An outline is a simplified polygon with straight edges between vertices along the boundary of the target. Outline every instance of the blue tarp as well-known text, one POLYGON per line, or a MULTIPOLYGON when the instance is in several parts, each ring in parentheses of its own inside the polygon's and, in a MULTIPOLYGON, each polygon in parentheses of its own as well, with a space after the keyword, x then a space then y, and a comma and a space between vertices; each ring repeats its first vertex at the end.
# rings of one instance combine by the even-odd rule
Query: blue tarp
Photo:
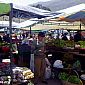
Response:
POLYGON ((70 20, 74 20, 72 21, 77 20, 81 20, 85 19, 85 11, 81 11, 79 12, 78 12, 67 17, 66 18, 70 20))

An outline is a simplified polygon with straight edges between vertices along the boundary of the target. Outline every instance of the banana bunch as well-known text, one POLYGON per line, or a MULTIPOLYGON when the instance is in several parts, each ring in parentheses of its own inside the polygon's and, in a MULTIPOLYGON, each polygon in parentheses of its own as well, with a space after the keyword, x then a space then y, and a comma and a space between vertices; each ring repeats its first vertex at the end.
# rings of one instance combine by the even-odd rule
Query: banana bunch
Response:
POLYGON ((34 77, 34 73, 31 73, 33 72, 29 69, 25 71, 23 71, 23 75, 25 79, 35 78, 34 77))
POLYGON ((14 81, 17 80, 19 81, 26 80, 33 78, 34 78, 34 73, 29 69, 25 67, 15 67, 13 70, 14 77, 14 81))

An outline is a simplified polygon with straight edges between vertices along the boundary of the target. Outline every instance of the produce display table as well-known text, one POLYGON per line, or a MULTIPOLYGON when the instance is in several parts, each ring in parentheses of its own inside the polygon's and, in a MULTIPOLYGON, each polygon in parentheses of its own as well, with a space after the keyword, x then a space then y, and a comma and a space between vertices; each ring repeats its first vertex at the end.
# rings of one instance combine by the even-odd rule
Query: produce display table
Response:
POLYGON ((72 53, 74 58, 79 60, 80 61, 82 70, 85 70, 85 54, 84 54, 77 52, 71 52, 70 51, 71 55, 72 53))
POLYGON ((85 54, 82 54, 78 52, 70 52, 70 53, 78 56, 85 57, 85 54))
POLYGON ((75 50, 72 48, 73 49, 69 48, 59 48, 59 49, 55 47, 56 49, 57 50, 53 49, 50 50, 49 48, 46 52, 46 56, 47 55, 48 58, 52 63, 53 64, 55 60, 62 60, 64 55, 65 54, 66 54, 67 57, 70 55, 65 53, 67 53, 73 52, 75 50), (48 56, 50 54, 52 54, 52 56, 48 56))
POLYGON ((27 83, 28 84, 29 82, 29 84, 32 85, 32 84, 30 84, 31 82, 31 81, 34 77, 34 73, 29 69, 25 67, 14 67, 16 66, 12 67, 13 74, 12 76, 12 80, 11 77, 9 64, 0 64, 4 66, 2 68, 1 66, 0 73, 0 85, 3 84, 7 83, 6 84, 6 85, 10 85, 11 80, 13 81, 11 82, 15 85, 18 85, 23 83, 23 84, 24 85, 24 83, 27 83))
MULTIPOLYGON (((55 47, 56 49, 57 50, 53 49, 50 49, 52 50, 48 49, 46 55, 51 54, 53 55, 51 56, 47 56, 52 65, 53 65, 54 61, 56 60, 60 60, 64 61, 65 59, 67 62, 68 65, 69 63, 72 64, 77 60, 79 60, 81 64, 81 69, 84 70, 85 70, 85 54, 84 53, 80 53, 80 51, 81 49, 68 48, 67 46, 67 48, 63 48, 59 49, 55 47), (66 59, 67 59, 68 60, 66 60, 66 59)), ((52 47, 51 46, 51 48, 52 48, 52 47)))

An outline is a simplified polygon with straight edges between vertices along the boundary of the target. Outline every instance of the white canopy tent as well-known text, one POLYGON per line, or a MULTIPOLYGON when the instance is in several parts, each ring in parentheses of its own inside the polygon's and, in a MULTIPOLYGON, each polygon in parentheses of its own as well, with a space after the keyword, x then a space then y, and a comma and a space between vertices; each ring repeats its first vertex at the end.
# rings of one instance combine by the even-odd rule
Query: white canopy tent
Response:
MULTIPOLYGON (((57 21, 58 22, 58 20, 60 20, 60 18, 66 17, 77 12, 75 13, 85 9, 85 4, 84 3, 64 9, 62 9, 62 10, 56 11, 52 13, 52 12, 45 12, 41 10, 41 9, 39 10, 41 14, 43 14, 43 15, 50 15, 51 16, 45 17, 45 18, 38 19, 36 18, 36 19, 32 19, 32 21, 48 21, 48 20, 57 21), (57 13, 59 13, 58 15, 57 13), (42 11, 42 13, 41 12, 42 11), (40 10, 41 10, 41 11, 40 10), (57 19, 56 19, 57 18, 57 19)), ((35 13, 36 11, 30 10, 35 13)), ((36 9, 36 8, 33 8, 33 9, 36 9)), ((37 13, 39 13, 38 11, 37 13)), ((38 9, 37 10, 38 10, 38 9)))
MULTIPOLYGON (((9 27, 9 21, 0 21, 0 27, 9 27)), ((18 23, 14 22, 12 22, 12 28, 14 28, 18 26, 18 23)))
MULTIPOLYGON (((32 28, 34 28, 35 26, 33 26, 33 25, 37 24, 38 22, 40 22, 40 21, 45 21, 45 20, 47 21, 51 19, 56 18, 57 17, 58 18, 58 17, 64 16, 64 13, 67 17, 69 13, 69 15, 75 12, 77 12, 79 11, 85 9, 85 4, 76 5, 76 6, 70 7, 71 8, 63 9, 63 10, 57 11, 53 13, 54 12, 46 11, 46 10, 39 9, 34 7, 31 7, 31 6, 20 6, 20 5, 13 4, 13 7, 14 9, 19 9, 19 10, 28 11, 28 12, 32 12, 36 14, 39 14, 39 15, 49 16, 41 19, 31 19, 31 20, 28 20, 24 22, 21 22, 21 23, 15 23, 15 22, 12 22, 12 27, 14 27, 14 28, 20 28, 21 29, 21 28, 26 28, 27 27, 33 26, 32 28), (61 13, 61 14, 57 14, 57 13, 61 13)), ((7 21, 4 21, 4 22, 0 22, 2 26, 9 26, 7 25, 8 22, 7 21), (3 24, 3 23, 5 23, 3 24)), ((49 27, 47 26, 49 29, 51 26, 49 26, 49 27)), ((53 26, 52 28, 54 27, 55 28, 55 26, 53 26)), ((39 29, 39 28, 36 28, 36 29, 39 29)), ((37 26, 37 25, 36 25, 37 26)), ((43 26, 43 25, 42 25, 43 26)), ((43 27, 42 28, 43 28, 43 27)))
MULTIPOLYGON (((55 15, 58 15, 62 13, 63 12, 56 12, 58 11, 54 12, 53 12, 46 10, 41 9, 27 5, 23 5, 15 4, 13 2, 13 10, 14 8, 17 12, 19 10, 27 13, 24 13, 29 16, 30 15, 36 16, 36 18, 41 18, 45 17, 43 18, 48 17, 50 17, 51 18, 55 16, 55 17, 59 17, 55 15), (42 17, 40 17, 41 15, 42 17)), ((3 4, 3 2, 6 3, 10 3, 10 0, 9 2, 5 1, 1 1, 3 4)), ((18 16, 18 17, 22 15, 22 13, 18 16)), ((19 13, 18 12, 18 14, 19 14, 19 13)))
POLYGON ((74 13, 78 12, 85 9, 85 3, 84 3, 74 6, 64 9, 57 11, 53 12, 41 9, 35 7, 29 6, 18 6, 20 5, 13 4, 13 8, 16 9, 24 11, 29 12, 40 15, 45 16, 47 16, 43 18, 46 19, 48 19, 46 20, 53 18, 57 18, 61 16, 67 16, 74 13))
POLYGON ((3 27, 1 30, 0 28, 0 32, 4 32, 5 31, 3 27))
POLYGON ((25 21, 20 23, 15 27, 18 28, 29 27, 38 23, 38 21, 35 21, 27 20, 25 21))
POLYGON ((85 3, 84 3, 74 6, 64 9, 58 11, 56 12, 63 13, 65 14, 62 16, 67 16, 80 11, 85 9, 85 3))
MULTIPOLYGON (((46 25, 42 24, 37 24, 31 27, 32 32, 34 30, 47 30, 56 29, 60 29, 73 30, 80 30, 80 29, 79 25, 60 25, 56 24, 52 25, 48 25, 44 24, 46 25)), ((23 27, 19 29, 26 30, 30 30, 30 27, 23 27)), ((82 26, 82 30, 84 30, 85 28, 84 26, 82 26)))
POLYGON ((41 15, 46 15, 46 17, 48 13, 49 15, 50 11, 49 11, 37 8, 30 6, 24 6, 13 4, 13 8, 16 9, 24 11, 30 12, 41 15))

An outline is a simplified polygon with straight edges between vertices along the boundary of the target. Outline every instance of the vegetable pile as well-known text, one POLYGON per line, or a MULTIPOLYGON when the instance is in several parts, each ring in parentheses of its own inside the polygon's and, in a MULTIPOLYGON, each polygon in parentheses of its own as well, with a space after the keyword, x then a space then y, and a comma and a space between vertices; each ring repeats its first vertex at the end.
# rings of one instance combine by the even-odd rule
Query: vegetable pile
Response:
POLYGON ((64 80, 62 81, 67 81, 74 84, 80 84, 81 82, 79 78, 75 75, 70 75, 64 72, 63 72, 59 74, 59 79, 64 80))

